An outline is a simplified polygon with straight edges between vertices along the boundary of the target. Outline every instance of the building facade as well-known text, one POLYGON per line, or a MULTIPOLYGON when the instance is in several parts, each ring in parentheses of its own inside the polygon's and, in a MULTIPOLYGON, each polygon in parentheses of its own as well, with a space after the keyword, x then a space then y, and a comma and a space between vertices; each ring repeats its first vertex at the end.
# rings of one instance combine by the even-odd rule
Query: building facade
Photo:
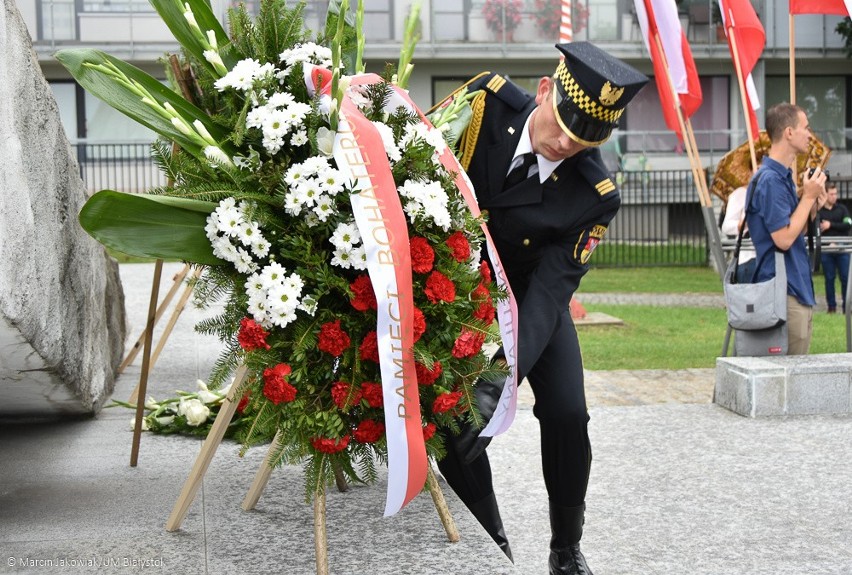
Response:
MULTIPOLYGON (((531 89, 540 76, 552 74, 557 57, 553 44, 557 41, 561 0, 423 0, 420 19, 421 39, 416 50, 410 90, 415 101, 424 109, 482 69, 499 71, 531 89)), ((29 28, 43 71, 54 89, 69 139, 73 142, 149 142, 155 136, 81 90, 52 56, 57 49, 79 46, 100 49, 164 79, 162 57, 178 46, 146 0, 17 0, 19 8, 29 28)), ((833 30, 842 19, 837 16, 808 15, 795 17, 796 101, 808 111, 814 130, 833 151, 828 168, 840 176, 852 176, 852 61, 845 56, 842 37, 833 30)), ((746 140, 744 119, 729 51, 720 26, 716 0, 678 0, 681 22, 690 42, 704 91, 704 103, 692 120, 703 165, 710 170, 726 151, 746 140)), ((604 149, 612 169, 687 169, 688 160, 673 134, 665 129, 655 84, 651 81, 630 106, 619 129, 604 149)), ((573 0, 574 40, 590 40, 649 75, 653 69, 634 14, 632 0, 573 0)), ((762 105, 757 114, 761 123, 765 108, 790 98, 790 28, 787 0, 752 0, 767 33, 767 45, 753 75, 762 105)), ((365 56, 368 71, 381 71, 385 62, 397 60, 411 0, 365 0, 367 45, 365 56)), ((327 0, 310 0, 304 4, 307 24, 318 29, 325 17, 327 0)), ((230 2, 213 0, 212 7, 224 23, 230 2)))

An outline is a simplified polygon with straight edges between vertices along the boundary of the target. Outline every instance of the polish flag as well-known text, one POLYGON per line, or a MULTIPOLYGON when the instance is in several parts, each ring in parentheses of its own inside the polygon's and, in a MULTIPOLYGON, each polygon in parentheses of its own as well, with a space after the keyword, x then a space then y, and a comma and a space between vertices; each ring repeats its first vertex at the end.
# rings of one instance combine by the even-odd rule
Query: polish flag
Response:
POLYGON ((654 70, 654 75, 661 101, 663 114, 667 127, 676 133, 682 142, 683 136, 677 116, 677 106, 681 107, 686 118, 691 117, 700 106, 703 100, 699 78, 689 44, 681 26, 676 4, 674 0, 634 0, 635 10, 645 43, 651 57, 654 70), (662 47, 662 53, 655 39, 659 35, 662 47), (672 88, 668 83, 668 76, 671 76, 671 83, 677 96, 672 93, 672 88))
POLYGON ((736 41, 737 53, 741 68, 740 72, 745 81, 746 89, 746 99, 745 106, 751 127, 752 137, 756 140, 759 136, 759 129, 755 110, 760 108, 760 104, 751 73, 765 46, 766 34, 749 0, 719 0, 720 9, 733 61, 734 55, 732 41, 732 34, 736 41))
POLYGON ((790 14, 827 14, 845 16, 852 16, 852 0, 790 0, 789 3, 790 14))

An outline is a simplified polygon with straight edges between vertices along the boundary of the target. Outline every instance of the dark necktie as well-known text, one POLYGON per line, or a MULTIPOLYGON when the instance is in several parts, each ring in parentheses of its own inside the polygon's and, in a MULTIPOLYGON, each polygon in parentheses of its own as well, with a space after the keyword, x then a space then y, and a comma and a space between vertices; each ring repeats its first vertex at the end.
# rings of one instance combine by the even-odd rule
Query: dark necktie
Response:
POLYGON ((529 175, 530 168, 536 163, 537 159, 536 155, 531 152, 522 155, 523 160, 522 163, 508 174, 504 182, 503 190, 506 190, 525 180, 529 175))

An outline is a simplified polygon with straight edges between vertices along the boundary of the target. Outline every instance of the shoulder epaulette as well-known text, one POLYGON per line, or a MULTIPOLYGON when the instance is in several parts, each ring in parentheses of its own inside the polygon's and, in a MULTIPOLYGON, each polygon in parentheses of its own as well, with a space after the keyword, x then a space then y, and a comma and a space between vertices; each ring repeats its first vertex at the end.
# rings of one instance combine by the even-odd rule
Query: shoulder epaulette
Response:
POLYGON ((479 79, 480 87, 486 91, 494 95, 506 104, 518 111, 522 110, 526 105, 531 97, 528 93, 502 75, 494 73, 479 79))
POLYGON ((584 177, 596 190, 602 198, 606 196, 617 189, 600 155, 599 150, 592 148, 580 161, 578 167, 579 171, 584 177))

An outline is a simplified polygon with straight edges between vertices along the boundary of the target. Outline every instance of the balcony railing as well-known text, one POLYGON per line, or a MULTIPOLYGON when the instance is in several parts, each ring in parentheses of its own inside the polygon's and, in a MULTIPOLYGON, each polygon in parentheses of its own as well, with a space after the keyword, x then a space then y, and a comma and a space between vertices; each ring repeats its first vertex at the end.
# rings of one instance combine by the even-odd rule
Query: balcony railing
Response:
MULTIPOLYGON (((432 46, 497 44, 506 45, 529 44, 549 44, 558 40, 561 0, 432 0, 420 18, 421 42, 432 46), (518 12, 504 8, 512 2, 518 2, 518 12)), ((140 45, 173 41, 171 35, 146 0, 34 0, 39 21, 35 44, 82 43, 120 43, 140 45)), ((573 0, 573 40, 641 44, 643 40, 631 0, 573 0)), ((386 43, 397 44, 401 42, 410 2, 401 0, 374 0, 367 3, 364 28, 369 46, 386 43)), ((699 45, 726 44, 718 21, 717 0, 679 0, 678 5, 682 27, 691 43, 699 45)), ((312 31, 323 28, 328 0, 309 0, 305 3, 304 16, 306 24, 312 31)), ((755 0, 753 4, 759 14, 764 13, 764 0, 755 0)), ((245 1, 250 11, 257 11, 259 0, 245 1)), ((219 18, 226 21, 225 8, 219 18)))

